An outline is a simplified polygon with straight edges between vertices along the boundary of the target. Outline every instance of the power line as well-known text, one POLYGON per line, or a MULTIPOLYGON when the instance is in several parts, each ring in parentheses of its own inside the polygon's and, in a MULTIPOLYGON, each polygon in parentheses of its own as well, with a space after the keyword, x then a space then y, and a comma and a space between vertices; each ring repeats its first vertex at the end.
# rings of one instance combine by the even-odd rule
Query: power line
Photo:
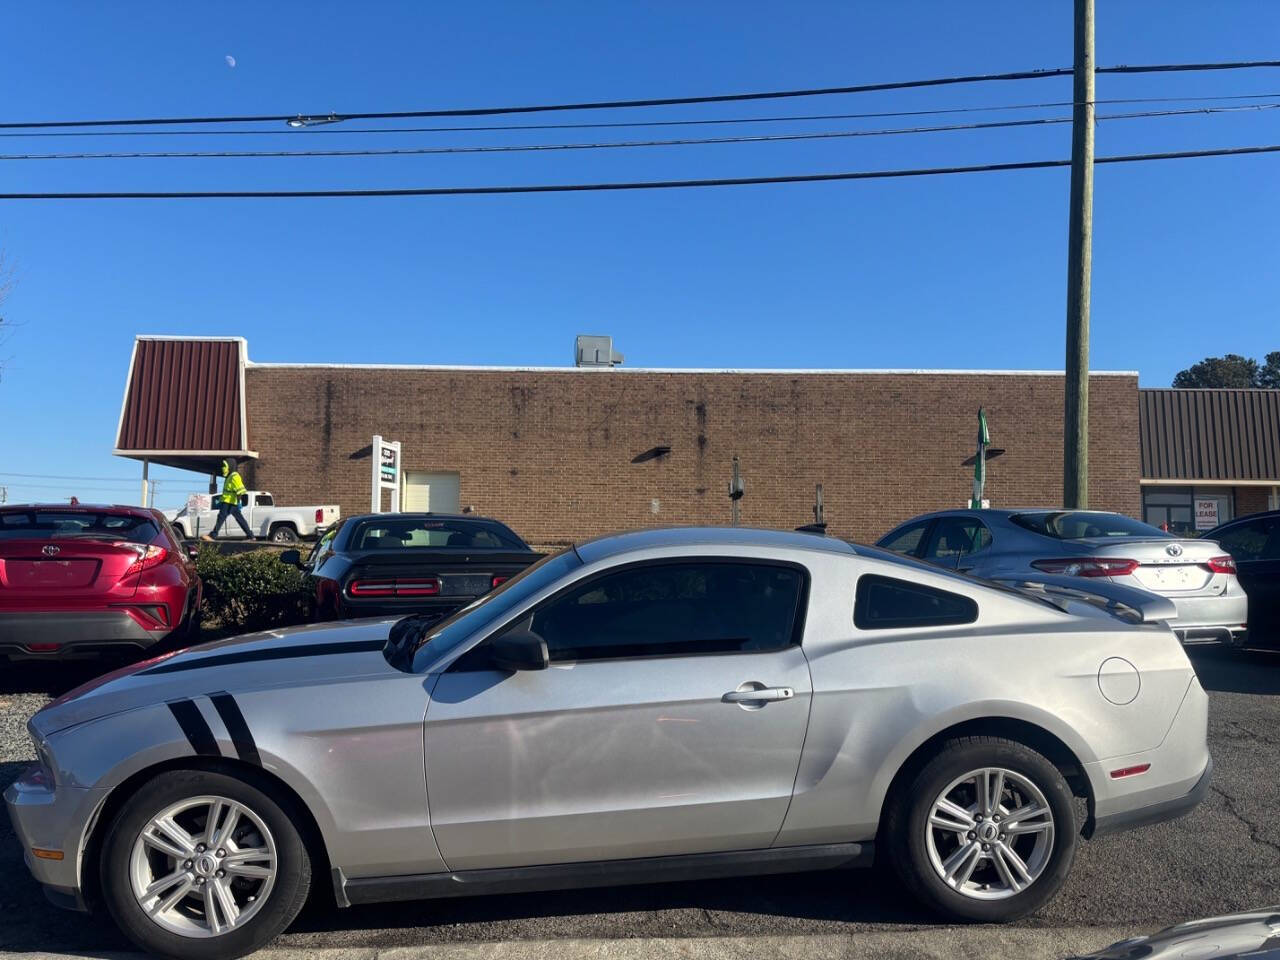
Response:
MULTIPOLYGON (((450 187, 362 189, 332 189, 289 191, 118 191, 39 193, 0 193, 0 200, 176 199, 266 199, 492 195, 622 191, 907 178, 960 174, 1055 168, 1070 165, 1070 160, 1041 160, 962 166, 770 176, 655 181, 450 187)), ((1150 161, 1263 154, 1280 152, 1278 144, 1100 157, 1095 158, 1096 165, 1150 161)))
POLYGON ((139 481, 135 478, 111 477, 89 477, 69 475, 49 475, 29 473, 0 472, 0 477, 16 477, 45 480, 50 479, 77 481, 101 481, 135 484, 139 481))
MULTIPOLYGON (((858 119, 875 119, 1074 107, 1073 101, 1055 101, 902 111, 758 116, 752 117, 641 121, 585 122, 554 124, 521 124, 411 127, 372 127, 350 128, 304 127, 296 129, 186 130, 164 130, 0 132, 0 138, 108 137, 249 136, 347 135, 464 132, 491 132, 695 126, 858 119)), ((1179 97, 1110 98, 1095 100, 1096 105, 1214 102, 1249 100, 1265 100, 1280 97, 1280 92, 1258 94, 1179 97)))
MULTIPOLYGON (((394 119, 505 115, 588 110, 641 108, 647 107, 752 101, 864 93, 988 82, 1029 80, 1073 75, 1073 68, 1046 69, 874 83, 832 87, 697 96, 506 106, 404 111, 333 113, 317 115, 286 114, 201 117, 125 118, 119 119, 0 123, 0 129, 32 129, 54 127, 87 127, 234 123, 239 122, 335 122, 356 119, 394 119)), ((1097 68, 1095 72, 1123 74, 1213 71, 1255 68, 1280 67, 1280 59, 1229 62, 1140 65, 1125 65, 1097 68)))
MULTIPOLYGON (((167 159, 188 159, 366 157, 565 151, 599 149, 805 141, 1025 127, 1070 123, 1070 116, 884 129, 728 136, 724 137, 627 141, 426 147, 422 148, 249 151, 174 151, 14 154, 0 154, 0 160, 167 159)), ((1280 102, 1226 107, 1202 107, 1177 110, 1135 112, 1096 116, 1097 121, 1215 114, 1276 109, 1280 102)))

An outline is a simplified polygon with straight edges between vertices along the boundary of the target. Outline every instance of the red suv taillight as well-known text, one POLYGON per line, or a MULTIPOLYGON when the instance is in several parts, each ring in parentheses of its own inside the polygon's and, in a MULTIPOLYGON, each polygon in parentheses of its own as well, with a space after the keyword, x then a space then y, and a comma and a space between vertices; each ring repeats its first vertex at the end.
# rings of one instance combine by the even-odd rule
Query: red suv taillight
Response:
POLYGON ((122 576, 127 577, 155 567, 163 563, 169 553, 165 548, 154 545, 129 544, 129 547, 137 552, 138 558, 130 564, 122 576))
POLYGON ((1079 558, 1050 558, 1033 561, 1031 566, 1046 573, 1093 578, 1130 575, 1140 565, 1137 560, 1096 557, 1083 557, 1079 558))
POLYGON ((1209 559, 1206 564, 1207 568, 1213 573, 1228 574, 1234 574, 1238 571, 1232 557, 1228 555, 1226 556, 1220 556, 1209 559))
POLYGON ((369 579, 352 581, 347 589, 351 596, 360 598, 379 597, 436 596, 440 591, 440 582, 438 578, 414 578, 412 579, 369 579))

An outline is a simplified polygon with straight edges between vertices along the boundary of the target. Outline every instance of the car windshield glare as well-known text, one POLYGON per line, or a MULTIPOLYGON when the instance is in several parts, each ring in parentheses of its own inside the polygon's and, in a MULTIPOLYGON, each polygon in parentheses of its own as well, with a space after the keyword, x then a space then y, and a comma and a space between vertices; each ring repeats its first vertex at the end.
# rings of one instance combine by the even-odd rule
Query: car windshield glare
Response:
POLYGON ((147 544, 152 542, 158 534, 158 529, 148 518, 125 514, 92 513, 83 511, 23 510, 0 512, 0 540, 33 539, 70 539, 79 538, 147 544))
POLYGON ((420 653, 434 659, 452 649, 476 633, 495 625, 530 597, 556 582, 571 570, 583 564, 573 546, 544 557, 495 589, 438 623, 430 632, 425 634, 414 650, 413 660, 416 671, 420 653))
POLYGON ((352 534, 350 541, 353 550, 403 550, 448 548, 463 549, 503 549, 524 551, 530 549, 512 531, 493 521, 403 515, 382 517, 362 523, 352 534))
POLYGON ((1149 537, 1169 537, 1169 534, 1157 528, 1120 514, 1079 511, 1046 511, 1041 512, 1014 514, 1009 518, 1012 523, 1038 534, 1060 540, 1074 540, 1090 538, 1149 537))

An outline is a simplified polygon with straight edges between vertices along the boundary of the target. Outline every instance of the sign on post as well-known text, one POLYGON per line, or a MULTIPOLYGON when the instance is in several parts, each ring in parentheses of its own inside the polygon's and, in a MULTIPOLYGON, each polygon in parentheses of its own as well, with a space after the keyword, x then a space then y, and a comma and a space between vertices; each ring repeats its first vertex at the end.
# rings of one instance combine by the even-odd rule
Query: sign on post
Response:
POLYGON ((1204 530, 1209 530, 1219 525, 1219 500, 1215 498, 1196 498, 1194 502, 1194 526, 1197 531, 1204 530))
POLYGON ((399 512, 400 504, 401 443, 397 441, 386 441, 379 435, 374 435, 372 442, 372 476, 371 513, 381 513, 382 489, 391 490, 391 513, 399 512))

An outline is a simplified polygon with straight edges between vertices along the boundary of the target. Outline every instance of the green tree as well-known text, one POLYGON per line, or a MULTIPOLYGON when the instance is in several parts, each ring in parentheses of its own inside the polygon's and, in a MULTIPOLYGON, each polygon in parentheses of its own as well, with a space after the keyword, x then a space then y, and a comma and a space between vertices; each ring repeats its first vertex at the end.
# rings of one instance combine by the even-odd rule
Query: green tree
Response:
MULTIPOLYGON (((1177 373, 1172 382, 1173 388, 1245 388, 1258 386, 1259 366, 1255 360, 1234 354, 1228 354, 1222 357, 1209 357, 1177 373)), ((1280 360, 1280 352, 1269 356, 1280 360)))
POLYGON ((1264 365, 1259 369, 1256 381, 1257 386, 1270 389, 1280 389, 1280 351, 1274 351, 1266 354, 1264 365))

